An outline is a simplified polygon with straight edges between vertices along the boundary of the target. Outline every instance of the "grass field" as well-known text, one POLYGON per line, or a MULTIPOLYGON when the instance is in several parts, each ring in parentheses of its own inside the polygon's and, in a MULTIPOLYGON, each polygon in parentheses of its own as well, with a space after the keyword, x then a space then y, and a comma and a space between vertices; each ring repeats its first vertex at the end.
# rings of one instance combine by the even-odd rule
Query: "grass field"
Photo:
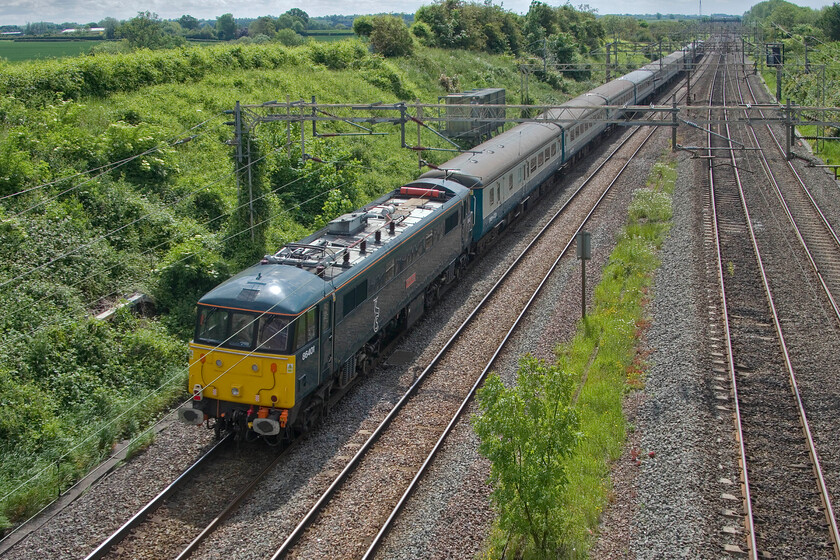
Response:
POLYGON ((102 42, 92 40, 70 41, 48 41, 38 42, 34 41, 22 42, 3 40, 0 44, 0 57, 12 62, 16 62, 54 57, 59 58, 69 56, 74 56, 87 53, 91 47, 102 42))

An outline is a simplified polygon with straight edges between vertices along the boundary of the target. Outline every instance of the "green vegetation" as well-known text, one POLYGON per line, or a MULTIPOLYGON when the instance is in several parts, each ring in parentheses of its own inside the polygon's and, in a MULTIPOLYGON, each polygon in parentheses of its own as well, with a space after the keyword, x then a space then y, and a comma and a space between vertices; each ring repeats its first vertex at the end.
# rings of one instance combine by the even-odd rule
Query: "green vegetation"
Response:
MULTIPOLYGON (((836 64, 840 51, 840 44, 834 41, 840 38, 840 4, 836 3, 818 10, 797 6, 783 0, 769 0, 754 6, 744 17, 757 32, 764 42, 782 43, 784 50, 784 69, 782 81, 782 104, 790 100, 792 104, 807 107, 840 107, 840 90, 836 86, 840 78, 840 69, 836 64), (806 48, 808 65, 806 69, 806 48)), ((828 163, 840 164, 840 148, 835 141, 824 141, 808 140, 813 150, 828 163)), ((760 73, 772 95, 776 93, 776 68, 766 66, 765 52, 753 53, 760 73)), ((804 136, 819 136, 840 137, 840 128, 800 125, 798 129, 804 136)), ((837 121, 836 114, 821 112, 804 112, 802 120, 822 120, 837 121)))
POLYGON ((4 59, 10 62, 16 62, 50 58, 70 57, 88 53, 93 47, 99 45, 101 41, 86 40, 76 41, 22 41, 0 40, 0 59, 4 59))
POLYGON ((574 383, 573 377, 554 366, 547 366, 529 355, 520 360, 516 384, 511 388, 506 388, 498 374, 492 373, 478 393, 481 415, 474 418, 474 428, 481 440, 479 452, 491 460, 492 500, 499 514, 499 529, 507 533, 531 537, 531 542, 541 556, 553 556, 554 551, 563 549, 564 511, 562 507, 562 497, 568 486, 566 463, 580 440, 578 415, 569 405, 574 383))
POLYGON ((628 222, 604 270, 588 315, 571 342, 557 347, 557 363, 549 367, 526 358, 521 365, 516 386, 506 390, 494 376, 480 395, 483 416, 475 420, 483 454, 490 458, 494 498, 499 517, 484 556, 488 558, 513 558, 586 558, 601 513, 609 500, 609 464, 619 457, 627 428, 622 412, 622 398, 629 391, 643 386, 646 363, 636 347, 648 323, 645 310, 653 275, 659 264, 657 253, 670 229, 671 196, 676 178, 675 163, 668 154, 653 168, 646 187, 635 192, 629 211, 628 222), (523 503, 538 504, 538 511, 550 512, 525 523, 522 519, 523 503), (573 374, 577 387, 574 397, 567 388, 567 377, 573 374), (561 423, 556 433, 546 434, 549 420, 561 423), (532 532, 533 525, 544 527, 548 537, 532 532), (540 468, 552 473, 552 478, 542 478, 540 468), (579 442, 572 452, 576 431, 580 431, 579 442), (527 429, 513 425, 525 421, 527 429))

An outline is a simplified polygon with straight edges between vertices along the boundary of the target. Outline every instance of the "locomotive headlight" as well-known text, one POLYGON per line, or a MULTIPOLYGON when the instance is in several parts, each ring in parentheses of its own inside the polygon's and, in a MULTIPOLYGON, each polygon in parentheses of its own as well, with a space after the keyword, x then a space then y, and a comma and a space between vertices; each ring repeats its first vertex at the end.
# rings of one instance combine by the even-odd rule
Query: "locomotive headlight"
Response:
POLYGON ((222 361, 219 359, 217 359, 215 363, 217 367, 221 368, 222 366, 222 361))
POLYGON ((257 364, 253 364, 251 367, 252 371, 257 372, 259 371, 259 366, 257 364))
POLYGON ((237 386, 232 386, 231 388, 231 392, 232 396, 237 397, 241 396, 240 395, 240 388, 237 386))

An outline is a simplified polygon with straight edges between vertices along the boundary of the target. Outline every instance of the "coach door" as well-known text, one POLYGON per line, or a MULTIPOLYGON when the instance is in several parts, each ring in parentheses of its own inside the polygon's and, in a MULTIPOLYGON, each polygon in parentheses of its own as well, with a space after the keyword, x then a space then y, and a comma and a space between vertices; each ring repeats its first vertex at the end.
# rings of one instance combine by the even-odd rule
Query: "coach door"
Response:
POLYGON ((320 331, 321 343, 321 383, 332 375, 333 367, 333 303, 331 299, 323 301, 320 305, 320 311, 321 327, 320 331))

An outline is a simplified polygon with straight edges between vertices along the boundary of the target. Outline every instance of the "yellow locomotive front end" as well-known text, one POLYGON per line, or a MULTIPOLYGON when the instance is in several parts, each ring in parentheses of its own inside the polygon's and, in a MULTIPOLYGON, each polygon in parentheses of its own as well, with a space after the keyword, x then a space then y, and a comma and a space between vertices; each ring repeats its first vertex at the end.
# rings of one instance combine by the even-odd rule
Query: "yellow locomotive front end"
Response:
POLYGON ((216 419, 217 426, 237 430, 248 428, 262 435, 277 435, 286 425, 289 412, 295 405, 295 385, 296 357, 289 353, 288 318, 278 315, 215 307, 200 307, 195 339, 190 345, 189 370, 189 383, 193 396, 193 407, 181 409, 181 420, 196 424, 210 418, 216 419))

